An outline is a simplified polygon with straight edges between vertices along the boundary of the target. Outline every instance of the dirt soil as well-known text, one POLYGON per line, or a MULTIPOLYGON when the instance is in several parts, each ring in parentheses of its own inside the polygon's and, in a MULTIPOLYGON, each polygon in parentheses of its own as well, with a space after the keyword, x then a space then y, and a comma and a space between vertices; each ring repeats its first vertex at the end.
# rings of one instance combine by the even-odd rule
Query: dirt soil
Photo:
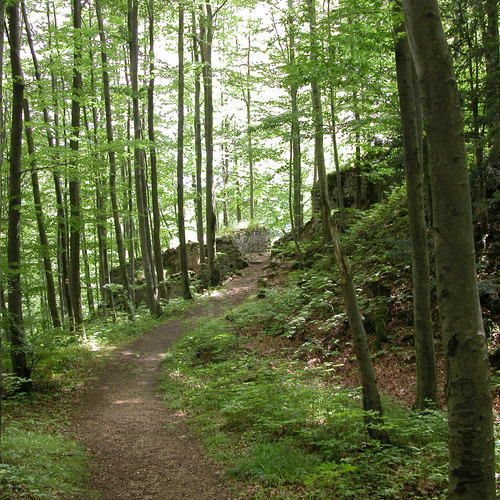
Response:
POLYGON ((203 303, 195 306, 180 320, 170 321, 147 333, 124 348, 111 359, 96 382, 82 391, 71 418, 76 436, 88 449, 92 458, 92 474, 91 487, 96 491, 87 498, 106 500, 125 499, 224 499, 238 497, 232 485, 206 456, 198 440, 190 431, 182 415, 166 407, 157 388, 161 371, 160 362, 169 346, 192 327, 193 321, 220 314, 227 308, 236 305, 256 291, 257 282, 268 262, 268 255, 251 255, 249 266, 241 276, 232 278, 217 292, 203 303))

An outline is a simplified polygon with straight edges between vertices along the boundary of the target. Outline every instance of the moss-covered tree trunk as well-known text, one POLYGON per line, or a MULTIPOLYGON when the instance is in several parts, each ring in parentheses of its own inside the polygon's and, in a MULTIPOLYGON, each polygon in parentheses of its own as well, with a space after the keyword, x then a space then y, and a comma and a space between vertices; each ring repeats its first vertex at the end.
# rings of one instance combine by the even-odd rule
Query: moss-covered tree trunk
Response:
POLYGON ((436 269, 439 308, 444 348, 448 370, 447 393, 449 432, 449 487, 448 498, 474 500, 480 499, 491 500, 495 499, 494 444, 492 420, 492 405, 487 352, 476 278, 476 268, 472 227, 472 215, 469 178, 466 161, 464 134, 458 91, 450 52, 443 29, 437 0, 403 0, 410 45, 423 94, 425 122, 431 157, 430 173, 431 179, 435 235, 436 269))

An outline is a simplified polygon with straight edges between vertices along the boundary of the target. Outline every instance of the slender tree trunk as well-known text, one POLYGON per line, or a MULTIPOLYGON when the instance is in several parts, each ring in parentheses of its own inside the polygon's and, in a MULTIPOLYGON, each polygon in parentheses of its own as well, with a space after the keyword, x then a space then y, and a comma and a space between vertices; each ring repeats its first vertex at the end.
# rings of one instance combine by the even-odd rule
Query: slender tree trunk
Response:
MULTIPOLYGON (((301 144, 298 101, 298 85, 294 79, 292 79, 290 86, 291 114, 291 140, 292 156, 291 160, 292 166, 293 196, 293 215, 296 240, 300 240, 300 235, 303 224, 302 176, 301 153, 301 144)), ((295 21, 293 13, 293 0, 288 0, 288 9, 289 13, 288 18, 289 56, 289 62, 292 67, 295 65, 296 55, 295 40, 296 30, 295 21)))
POLYGON ((186 242, 184 211, 184 8, 181 1, 179 5, 178 44, 178 58, 179 62, 178 71, 178 125, 177 148, 177 190, 178 220, 179 250, 180 267, 181 273, 182 291, 184 299, 192 299, 189 282, 186 242))
POLYGON ((320 196, 320 208, 323 238, 326 245, 331 243, 330 224, 331 219, 328 183, 325 166, 323 138, 324 134, 323 129, 323 121, 321 97, 321 90, 316 73, 316 69, 318 62, 317 58, 318 49, 316 37, 316 23, 315 0, 307 0, 309 12, 311 52, 311 63, 313 70, 311 77, 312 109, 313 113, 314 135, 314 162, 318 177, 320 196))
POLYGON ((490 148, 487 160, 489 166, 497 171, 497 175, 500 167, 500 76, 499 34, 498 27, 498 4, 497 0, 482 0, 487 18, 487 25, 484 39, 484 43, 486 66, 486 102, 485 111, 488 129, 488 140, 490 148))
POLYGON ((217 221, 214 209, 213 190, 213 92, 212 59, 213 23, 212 9, 211 3, 205 2, 205 9, 201 17, 201 54, 203 66, 205 122, 206 169, 206 230, 207 242, 206 246, 208 267, 208 278, 211 285, 217 285, 219 281, 219 274, 216 264, 216 254, 215 243, 216 225, 217 221))
MULTIPOLYGON (((70 287, 68 248, 68 230, 66 213, 61 181, 60 176, 55 167, 52 172, 54 183, 56 198, 58 229, 58 260, 61 269, 60 284, 62 293, 61 308, 62 312, 61 316, 64 317, 64 309, 70 319, 70 327, 74 322, 73 308, 70 287)), ((53 127, 57 134, 59 123, 58 118, 59 109, 57 95, 57 83, 55 75, 51 70, 51 85, 55 107, 54 118, 54 128, 52 125, 47 107, 43 106, 43 114, 49 150, 53 152, 58 144, 57 135, 55 137, 53 131, 53 127)), ((21 3, 22 13, 26 35, 32 58, 36 80, 38 84, 39 93, 43 95, 42 78, 37 56, 34 45, 30 27, 24 3, 21 3)), ((52 26, 50 16, 50 10, 48 2, 47 4, 47 16, 49 28, 49 33, 52 26)), ((52 48, 52 37, 49 35, 49 48, 52 48)), ((57 159, 54 154, 54 159, 57 164, 57 159)))
MULTIPOLYGON (((47 300, 51 317, 52 325, 57 328, 61 327, 61 322, 59 318, 57 303, 56 292, 50 256, 49 245, 42 206, 38 176, 36 168, 35 153, 35 147, 31 125, 25 124, 25 131, 28 153, 30 157, 31 181, 33 193, 34 205, 42 257, 43 263, 44 275, 47 288, 47 300)), ((29 123, 31 120, 28 100, 24 98, 24 120, 29 123)))
POLYGON ((23 320, 21 278, 21 233, 20 229, 22 196, 21 187, 22 142, 23 120, 24 81, 21 63, 21 49, 20 45, 21 33, 21 26, 19 12, 19 2, 12 2, 6 7, 10 37, 10 52, 12 83, 12 108, 10 148, 9 193, 7 254, 8 276, 8 310, 9 332, 11 344, 11 354, 12 368, 15 375, 21 379, 20 390, 28 392, 32 391, 31 370, 27 362, 26 349, 27 348, 23 320))
POLYGON ((447 393, 449 436, 449 499, 495 499, 494 446, 491 393, 487 352, 477 286, 469 179, 466 160, 463 125, 458 92, 451 56, 442 25, 437 0, 403 0, 410 45, 423 94, 425 122, 431 156, 431 178, 434 220, 437 289, 444 348, 448 370, 447 393))
POLYGON ((337 125, 336 114, 335 91, 332 85, 330 92, 330 102, 331 124, 331 131, 334 159, 337 187, 338 206, 340 211, 342 224, 344 223, 344 198, 343 193, 342 180, 338 150, 337 139, 337 125))
POLYGON ((150 77, 148 87, 148 138, 150 142, 150 165, 152 216, 153 228, 152 232, 153 238, 153 249, 154 261, 160 297, 167 299, 168 295, 166 286, 164 282, 164 275, 161 242, 161 221, 159 203, 158 185, 157 158, 155 142, 154 115, 155 73, 154 31, 154 0, 149 0, 148 6, 149 20, 149 65, 150 77))
POLYGON ((74 58, 72 92, 71 125, 72 131, 70 142, 70 147, 73 153, 72 164, 74 171, 71 176, 69 184, 70 204, 70 251, 69 282, 73 309, 74 320, 77 327, 83 323, 81 296, 80 262, 81 254, 81 234, 83 222, 81 215, 80 186, 78 171, 79 159, 78 160, 81 106, 80 101, 82 90, 82 77, 80 69, 81 59, 81 0, 73 0, 74 58))
POLYGON ((117 194, 116 181, 117 170, 116 163, 116 156, 113 146, 114 141, 113 120, 111 102, 110 81, 108 67, 108 58, 106 50, 107 43, 105 33, 100 0, 95 0, 95 5, 100 39, 101 53, 103 94, 106 120, 106 135, 108 144, 109 180, 110 196, 113 218, 114 231, 119 262, 120 274, 125 296, 125 300, 129 313, 129 318, 133 320, 135 314, 129 277, 127 271, 124 239, 120 219, 120 212, 117 194))
MULTIPOLYGON (((7 328, 8 322, 8 318, 7 307, 5 299, 4 282, 4 273, 0 271, 0 462, 3 462, 3 448, 2 444, 3 434, 3 420, 4 376, 4 366, 3 357, 5 343, 4 334, 7 328)), ((5 120, 3 106, 4 108, 4 91, 3 87, 4 69, 4 46, 5 24, 5 0, 0 0, 0 165, 3 165, 5 145, 5 120)), ((0 197, 3 197, 3 169, 0 167, 0 197)), ((0 203, 0 221, 3 217, 3 203, 0 203)))
POLYGON ((253 149, 251 123, 251 92, 250 88, 251 68, 250 64, 251 44, 251 34, 248 35, 247 60, 246 88, 244 91, 246 111, 247 139, 249 174, 249 191, 250 197, 249 202, 250 216, 250 220, 255 219, 255 200, 254 191, 255 187, 254 178, 254 168, 253 149))
MULTIPOLYGON (((319 160, 317 164, 318 168, 319 183, 322 188, 322 205, 326 205, 326 209, 323 209, 328 216, 324 231, 329 230, 329 242, 333 244, 333 253, 340 273, 342 291, 361 380, 363 399, 363 408, 365 412, 365 420, 369 436, 384 443, 390 441, 387 431, 381 427, 383 411, 367 340, 362 317, 359 307, 352 274, 347 263, 339 236, 339 232, 335 222, 330 216, 330 204, 326 184, 326 172, 324 167, 323 146, 316 144, 315 149, 315 160, 319 160)), ((313 105, 315 116, 315 143, 323 141, 322 121, 317 118, 321 115, 321 101, 317 98, 320 94, 319 85, 315 82, 316 92, 313 88, 313 105)), ((308 5, 312 47, 310 52, 313 57, 317 50, 316 39, 316 25, 315 0, 307 0, 308 5)))
POLYGON ((201 91, 200 72, 198 68, 200 62, 199 49, 199 42, 197 38, 196 23, 196 16, 193 11, 192 20, 193 56, 195 68, 194 120, 194 129, 196 176, 196 181, 195 208, 196 220, 197 238, 199 247, 200 263, 202 266, 206 261, 206 254, 204 240, 203 207, 202 176, 202 145, 201 122, 201 108, 200 101, 201 91))
MULTIPOLYGON (((438 400, 437 385, 430 292, 430 270, 423 190, 421 126, 417 122, 418 113, 413 84, 413 64, 406 35, 404 25, 395 28, 395 52, 400 108, 403 131, 403 137, 410 234, 412 249, 413 297, 414 330, 416 352, 417 390, 415 408, 420 409, 435 405, 438 400)), ((401 11, 401 3, 394 3, 395 14, 399 15, 401 11)))
POLYGON ((86 241, 85 230, 81 231, 82 250, 82 254, 84 266, 85 280, 87 299, 88 309, 90 317, 93 317, 95 314, 95 307, 94 296, 92 288, 92 281, 88 253, 88 249, 86 241))
POLYGON ((359 109, 358 96, 357 91, 353 91, 354 115, 354 119, 356 124, 355 139, 355 209, 361 209, 362 186, 361 181, 361 135, 359 130, 359 126, 360 116, 359 109))
MULTIPOLYGON (((157 316, 161 315, 161 311, 155 279, 152 259, 151 242, 148 219, 144 166, 143 150, 136 144, 134 148, 135 180, 137 209, 138 215, 144 277, 145 281, 147 300, 151 314, 157 316)), ((130 60, 130 78, 132 93, 134 136, 136 143, 141 140, 141 124, 138 89, 138 5, 137 0, 128 0, 128 17, 130 60)))

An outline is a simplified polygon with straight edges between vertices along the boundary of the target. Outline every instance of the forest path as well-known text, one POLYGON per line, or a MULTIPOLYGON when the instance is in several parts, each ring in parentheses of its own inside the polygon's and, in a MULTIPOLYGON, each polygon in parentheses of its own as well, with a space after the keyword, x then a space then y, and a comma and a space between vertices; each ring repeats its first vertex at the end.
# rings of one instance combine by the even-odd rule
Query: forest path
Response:
POLYGON ((191 329, 195 320, 220 314, 226 309, 241 302, 256 290, 258 280, 268 262, 268 255, 251 255, 249 266, 240 277, 236 277, 228 281, 217 294, 201 304, 194 306, 182 319, 167 322, 140 337, 122 349, 107 364, 98 380, 84 391, 75 406, 72 419, 75 433, 91 453, 92 473, 91 487, 97 492, 91 497, 104 500, 127 499, 221 499, 233 497, 230 486, 217 468, 206 456, 198 440, 190 431, 181 415, 162 404, 162 396, 157 390, 161 369, 161 360, 169 346, 183 334, 191 329))

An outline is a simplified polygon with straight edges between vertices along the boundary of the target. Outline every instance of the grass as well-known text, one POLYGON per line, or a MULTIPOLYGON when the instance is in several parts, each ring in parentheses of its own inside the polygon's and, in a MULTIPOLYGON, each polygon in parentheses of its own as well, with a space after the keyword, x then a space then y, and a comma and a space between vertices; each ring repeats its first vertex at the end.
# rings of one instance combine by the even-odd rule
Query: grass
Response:
MULTIPOLYGON (((88 488, 88 458, 85 451, 66 432, 68 424, 68 410, 71 403, 71 395, 99 372, 114 351, 169 318, 185 311, 189 304, 184 301, 174 300, 165 306, 163 318, 153 319, 144 311, 139 311, 134 321, 129 321, 125 315, 118 315, 116 322, 109 318, 97 318, 85 325, 85 337, 79 336, 72 332, 56 329, 31 332, 29 340, 34 347, 28 354, 33 371, 33 383, 37 391, 29 396, 16 396, 13 391, 3 402, 4 412, 4 424, 0 446, 0 499, 44 499, 93 498, 93 494, 88 488)), ((15 378, 9 376, 4 379, 8 390, 14 391, 16 383, 15 378)))
POLYGON ((2 459, 0 465, 0 498, 4 499, 23 498, 57 499, 62 498, 82 498, 88 473, 87 454, 77 443, 58 433, 52 434, 27 430, 25 425, 20 428, 14 425, 6 428, 2 444, 2 459))
POLYGON ((168 406, 185 411, 213 457, 225 465, 228 475, 243 481, 252 491, 253 498, 318 498, 393 499, 444 498, 446 491, 446 417, 441 411, 415 413, 388 400, 386 423, 393 441, 391 446, 383 446, 370 440, 364 426, 359 391, 340 388, 330 365, 310 367, 305 362, 255 351, 241 324, 251 325, 254 318, 265 329, 270 328, 257 302, 244 305, 221 318, 202 324, 182 339, 168 352, 164 362, 165 374, 162 385, 168 406))

